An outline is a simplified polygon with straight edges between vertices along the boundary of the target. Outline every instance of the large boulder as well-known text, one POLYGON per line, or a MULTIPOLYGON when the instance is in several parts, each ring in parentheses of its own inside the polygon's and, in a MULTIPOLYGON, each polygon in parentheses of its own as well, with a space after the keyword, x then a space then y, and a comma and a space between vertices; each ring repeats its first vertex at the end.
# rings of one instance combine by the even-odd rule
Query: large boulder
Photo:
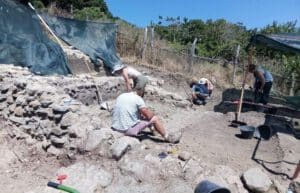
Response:
POLYGON ((62 128, 66 128, 77 122, 78 118, 79 120, 79 115, 71 112, 69 112, 64 115, 63 116, 60 123, 62 128))
POLYGON ((125 153, 128 149, 132 148, 140 143, 137 139, 132 137, 125 136, 116 140, 115 143, 113 143, 110 149, 113 157, 114 158, 117 160, 119 160, 125 153))
POLYGON ((103 129, 99 129, 101 130, 93 130, 89 132, 88 133, 87 139, 85 145, 85 151, 92 151, 96 149, 100 144, 106 140, 108 140, 112 138, 112 136, 111 132, 107 132, 107 130, 103 129))
POLYGON ((267 192, 270 188, 272 184, 272 182, 268 176, 259 168, 252 168, 248 170, 243 174, 243 179, 246 185, 250 190, 254 192, 261 193, 267 192))
POLYGON ((132 159, 127 158, 125 159, 124 159, 118 164, 122 174, 126 176, 132 176, 138 182, 145 182, 152 183, 156 181, 154 180, 158 180, 159 172, 160 171, 151 166, 142 160, 143 161, 130 160, 132 159))

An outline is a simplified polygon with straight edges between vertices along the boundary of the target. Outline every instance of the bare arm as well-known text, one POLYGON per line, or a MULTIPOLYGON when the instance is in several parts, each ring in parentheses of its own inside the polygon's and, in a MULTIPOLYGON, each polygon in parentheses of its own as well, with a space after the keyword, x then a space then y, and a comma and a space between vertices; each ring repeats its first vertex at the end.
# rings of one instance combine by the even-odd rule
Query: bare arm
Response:
POLYGON ((262 73, 261 72, 256 70, 254 73, 257 78, 258 78, 261 83, 261 87, 258 89, 263 90, 265 83, 265 79, 262 73))
POLYGON ((131 86, 128 74, 128 72, 127 68, 124 68, 122 71, 122 75, 125 81, 125 83, 127 91, 130 91, 131 90, 131 86))

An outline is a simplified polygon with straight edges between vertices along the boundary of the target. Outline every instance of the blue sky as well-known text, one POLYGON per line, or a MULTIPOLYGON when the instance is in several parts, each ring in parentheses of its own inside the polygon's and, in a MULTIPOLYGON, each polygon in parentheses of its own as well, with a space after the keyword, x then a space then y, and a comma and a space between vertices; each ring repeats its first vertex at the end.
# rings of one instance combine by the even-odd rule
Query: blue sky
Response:
POLYGON ((202 19, 202 20, 223 18, 233 23, 241 22, 248 28, 260 28, 275 21, 282 23, 293 20, 297 20, 297 26, 300 26, 300 0, 126 0, 105 0, 109 9, 112 13, 112 14, 140 27, 144 27, 150 24, 151 21, 156 22, 158 21, 158 16, 186 17, 189 19, 202 19))

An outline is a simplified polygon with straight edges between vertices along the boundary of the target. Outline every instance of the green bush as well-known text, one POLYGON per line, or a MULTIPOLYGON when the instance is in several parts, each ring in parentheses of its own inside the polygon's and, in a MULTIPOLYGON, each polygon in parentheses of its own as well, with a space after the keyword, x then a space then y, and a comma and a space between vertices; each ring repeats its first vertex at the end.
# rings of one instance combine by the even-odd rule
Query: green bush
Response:
POLYGON ((112 19, 103 12, 101 10, 99 7, 87 7, 85 8, 80 10, 76 9, 74 11, 74 18, 82 20, 91 20, 108 19, 112 19))

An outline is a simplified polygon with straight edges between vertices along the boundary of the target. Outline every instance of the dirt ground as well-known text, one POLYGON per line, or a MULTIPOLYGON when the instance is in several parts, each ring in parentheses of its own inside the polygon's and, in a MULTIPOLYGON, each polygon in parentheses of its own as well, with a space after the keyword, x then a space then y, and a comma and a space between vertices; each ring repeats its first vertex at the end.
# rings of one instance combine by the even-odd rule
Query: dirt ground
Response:
MULTIPOLYGON (((214 111, 215 105, 219 104, 221 100, 222 91, 217 88, 214 92, 212 98, 206 106, 194 106, 187 108, 179 108, 156 100, 146 101, 146 104, 160 116, 165 124, 167 129, 172 130, 183 130, 183 136, 180 143, 173 145, 157 142, 147 139, 142 143, 146 143, 150 146, 160 146, 176 149, 177 153, 185 151, 200 158, 200 159, 205 164, 208 171, 216 165, 225 165, 231 167, 241 175, 248 169, 255 167, 265 168, 262 165, 251 159, 258 141, 257 139, 241 139, 239 136, 240 132, 238 128, 234 128, 229 126, 234 117, 234 113, 229 113, 225 114, 214 111)), ((34 143, 30 146, 25 145, 24 140, 19 140, 9 137, 9 127, 4 120, 0 120, 0 127, 5 129, 0 129, 0 150, 1 154, 5 154, 5 149, 13 149, 18 160, 8 168, 0 168, 1 172, 0 179, 1 192, 5 193, 8 192, 13 193, 28 192, 35 187, 46 185, 49 180, 55 178, 55 173, 61 166, 65 165, 64 158, 58 159, 54 157, 47 157, 46 155, 38 151, 34 143)), ((295 165, 291 164, 283 164, 283 160, 294 163, 300 158, 300 141, 289 135, 282 134, 274 135, 269 141, 261 141, 257 149, 255 157, 260 160, 264 160, 265 166, 273 172, 266 171, 270 178, 278 181, 286 188, 290 181, 283 175, 277 175, 274 173, 292 175, 295 165), (284 140, 279 139, 284 138, 284 140)), ((186 95, 187 86, 181 78, 176 79, 169 75, 163 75, 159 74, 159 76, 165 79, 164 89, 181 94, 182 96, 186 95)), ((262 113, 252 112, 246 112, 241 114, 241 120, 246 121, 250 125, 257 126, 263 124, 266 116, 262 113)), ((79 159, 89 161, 89 156, 83 154, 79 159)))

